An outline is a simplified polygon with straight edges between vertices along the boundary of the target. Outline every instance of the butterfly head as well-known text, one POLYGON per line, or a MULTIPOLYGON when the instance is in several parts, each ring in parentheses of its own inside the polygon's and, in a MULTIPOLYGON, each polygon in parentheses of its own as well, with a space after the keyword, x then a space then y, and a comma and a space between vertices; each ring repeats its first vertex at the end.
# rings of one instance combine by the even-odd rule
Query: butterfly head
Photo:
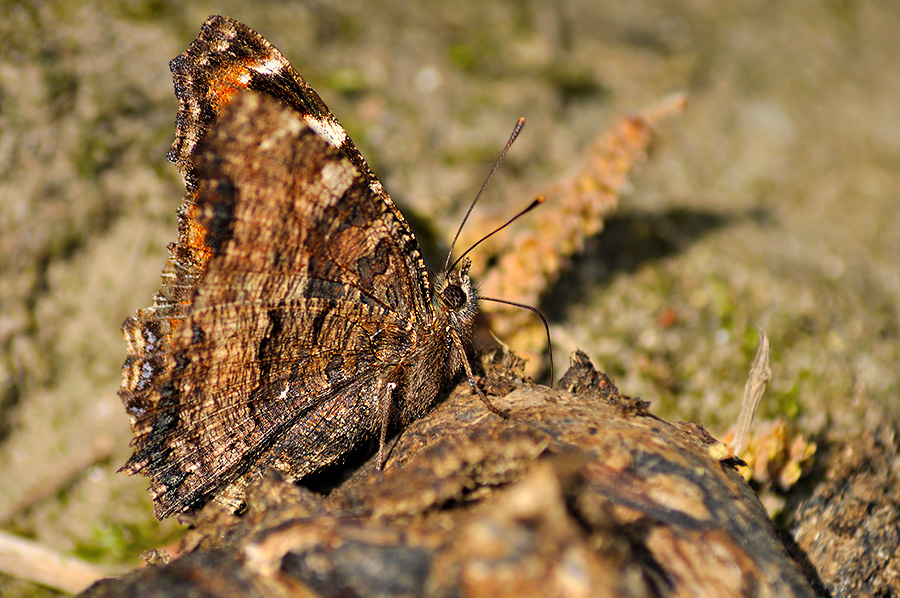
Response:
POLYGON ((469 277, 471 262, 468 258, 464 258, 459 269, 439 274, 434 281, 437 301, 441 311, 447 314, 452 322, 471 326, 478 309, 477 304, 478 295, 476 286, 469 277))

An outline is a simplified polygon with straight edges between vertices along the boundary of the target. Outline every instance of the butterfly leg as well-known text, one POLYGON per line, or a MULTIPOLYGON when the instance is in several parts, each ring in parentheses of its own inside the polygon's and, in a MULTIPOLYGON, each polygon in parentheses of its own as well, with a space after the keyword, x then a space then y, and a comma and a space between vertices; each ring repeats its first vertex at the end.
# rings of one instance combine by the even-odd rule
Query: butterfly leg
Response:
POLYGON ((449 331, 455 347, 459 351, 466 375, 469 384, 479 397, 488 410, 498 416, 504 419, 508 419, 508 413, 495 407, 476 383, 467 354, 461 340, 455 330, 451 327, 449 331))
POLYGON ((383 471, 385 460, 385 449, 387 438, 387 434, 390 424, 393 397, 393 393, 397 385, 395 382, 390 382, 383 385, 379 391, 377 406, 377 416, 380 426, 379 447, 377 461, 377 468, 383 471))

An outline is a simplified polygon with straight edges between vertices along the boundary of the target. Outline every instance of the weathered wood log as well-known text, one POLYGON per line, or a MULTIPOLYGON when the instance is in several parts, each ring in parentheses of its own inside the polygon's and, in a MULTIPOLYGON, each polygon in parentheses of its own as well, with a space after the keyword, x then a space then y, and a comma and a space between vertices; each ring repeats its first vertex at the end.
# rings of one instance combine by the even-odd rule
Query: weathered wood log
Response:
POLYGON ((709 438, 699 426, 672 425, 648 413, 646 402, 621 395, 611 382, 579 355, 557 390, 518 382, 507 368, 489 367, 484 386, 493 391, 515 389, 492 400, 510 413, 507 420, 490 414, 464 384, 433 411, 399 434, 382 473, 371 460, 326 496, 270 477, 248 494, 248 510, 241 517, 205 509, 181 556, 166 564, 150 566, 115 580, 103 580, 84 593, 85 597, 142 596, 686 596, 813 596, 812 588, 782 545, 760 501, 730 465, 716 460, 708 449, 709 438))

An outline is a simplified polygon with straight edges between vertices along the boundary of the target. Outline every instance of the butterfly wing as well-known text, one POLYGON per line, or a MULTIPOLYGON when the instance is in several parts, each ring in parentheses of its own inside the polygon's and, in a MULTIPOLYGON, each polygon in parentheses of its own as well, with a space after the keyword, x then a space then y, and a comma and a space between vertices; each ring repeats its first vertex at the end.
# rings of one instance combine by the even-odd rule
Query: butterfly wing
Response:
MULTIPOLYGON (((429 296, 427 272, 402 216, 338 122, 311 87, 299 75, 277 49, 255 31, 232 19, 216 16, 209 18, 188 50, 171 62, 179 108, 176 139, 167 157, 179 167, 188 191, 178 210, 178 242, 170 246, 171 255, 163 267, 163 283, 152 304, 126 320, 122 328, 128 347, 119 394, 134 425, 136 453, 125 468, 131 472, 142 471, 151 475, 159 517, 182 510, 190 503, 200 504, 212 493, 240 495, 240 481, 246 478, 250 455, 240 463, 214 456, 220 461, 216 467, 203 466, 198 475, 184 477, 188 462, 187 445, 199 442, 181 429, 204 407, 191 404, 179 428, 185 390, 177 383, 190 377, 187 372, 172 376, 184 357, 198 358, 203 349, 186 343, 182 334, 196 325, 194 298, 211 298, 199 289, 213 255, 208 227, 222 225, 223 218, 198 218, 197 195, 199 178, 195 165, 197 151, 231 101, 243 90, 259 90, 293 108, 333 151, 347 159, 356 170, 353 191, 389 214, 409 255, 403 272, 408 273, 404 295, 421 298, 429 296), (168 447, 168 434, 178 430, 185 444, 181 448, 168 447), (225 490, 220 482, 229 479, 234 480, 225 490), (214 469, 221 479, 209 477, 214 469)), ((314 329, 323 323, 313 318, 334 313, 330 306, 320 307, 310 297, 303 313, 314 319, 306 323, 294 316, 288 329, 278 323, 278 306, 258 305, 255 313, 249 306, 212 308, 231 312, 219 314, 237 340, 255 331, 240 327, 258 316, 269 326, 270 348, 258 348, 257 362, 267 363, 266 351, 277 345, 277 336, 302 336, 299 330, 314 329)), ((331 376, 331 392, 364 397, 364 388, 378 380, 362 358, 350 369, 338 368, 336 358, 326 360, 318 380, 321 386, 331 376), (347 380, 334 382, 338 370, 347 374, 347 380)), ((323 420, 303 436, 311 446, 318 436, 334 436, 335 424, 327 421, 329 409, 338 414, 337 407, 319 408, 318 415, 323 420)), ((280 396, 292 376, 299 376, 300 366, 275 372, 270 362, 267 373, 280 396)), ((230 454, 241 454, 242 448, 261 450, 258 439, 250 438, 221 445, 230 454)), ((293 343, 296 363, 309 362, 314 353, 301 343, 293 343)), ((334 292, 335 280, 324 277, 308 293, 334 292)), ((430 305, 421 303, 417 306, 404 305, 401 309, 429 318, 430 305)), ((379 266, 376 246, 368 282, 373 282, 379 266)), ((388 344, 391 325, 385 324, 378 337, 388 344)), ((237 423, 241 417, 223 403, 221 408, 237 423)), ((332 457, 310 453, 309 461, 326 461, 332 457)), ((299 396, 312 397, 312 389, 290 391, 299 396)), ((319 365, 332 348, 319 348, 319 365)), ((343 452, 340 440, 330 445, 335 452, 343 452)), ((289 433, 280 442, 296 445, 289 433)), ((342 359, 354 360, 353 352, 344 352, 342 359)), ((191 366, 190 375, 197 375, 199 366, 191 366)), ((223 376, 223 371, 209 372, 207 376, 223 376)), ((281 463, 286 471, 295 467, 291 463, 281 463)), ((328 398, 322 395, 320 405, 328 405, 328 398)), ((274 446, 274 433, 265 441, 274 446)), ((222 346, 226 339, 217 337, 215 342, 222 346)), ((404 327, 408 324, 396 321, 394 327, 404 327)), ((215 408, 208 417, 216 420, 215 408)), ((362 408, 350 407, 355 414, 362 408)), ((269 454, 278 451, 270 445, 269 454)))
POLYGON ((421 258, 407 226, 373 190, 354 164, 310 127, 301 115, 265 95, 244 93, 233 100, 201 149, 197 162, 198 220, 208 231, 209 260, 187 316, 174 333, 164 367, 134 425, 136 451, 124 470, 148 474, 158 518, 195 507, 215 496, 236 507, 244 485, 272 465, 296 478, 337 460, 363 436, 377 428, 376 403, 404 373, 416 351, 418 323, 433 319, 432 309, 422 293, 421 258))
POLYGON ((330 144, 347 156, 377 193, 387 198, 382 186, 340 124, 318 95, 269 41, 244 24, 226 17, 215 15, 208 18, 186 52, 172 60, 170 65, 180 106, 177 120, 178 136, 169 153, 169 159, 175 163, 184 177, 189 191, 195 190, 194 156, 197 145, 235 95, 244 90, 255 90, 275 98, 304 116, 308 124, 330 144))
MULTIPOLYGON (((371 192, 381 198, 398 221, 405 224, 403 217, 343 128, 316 93, 269 41, 242 23, 222 16, 210 16, 186 52, 172 60, 171 65, 179 108, 176 124, 176 139, 168 155, 182 173, 187 190, 178 211, 178 241, 170 247, 171 255, 163 267, 163 283, 151 306, 126 320, 122 328, 129 352, 123 367, 123 381, 119 394, 133 422, 151 406, 151 396, 159 373, 165 370, 165 357, 171 353, 172 336, 190 312, 194 294, 212 254, 206 242, 207 230, 197 219, 196 208, 197 176, 195 165, 197 148, 235 96, 245 90, 255 90, 275 98, 304 117, 307 123, 356 167, 371 192)), ((420 259, 413 267, 414 277, 420 282, 419 296, 428 296, 428 273, 420 259)))

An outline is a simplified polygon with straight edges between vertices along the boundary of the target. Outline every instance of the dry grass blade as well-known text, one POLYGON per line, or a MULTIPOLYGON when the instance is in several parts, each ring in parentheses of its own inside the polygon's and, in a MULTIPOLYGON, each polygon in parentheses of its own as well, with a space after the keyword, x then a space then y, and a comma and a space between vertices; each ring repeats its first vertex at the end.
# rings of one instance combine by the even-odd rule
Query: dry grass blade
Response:
POLYGON ((771 379, 772 375, 769 365, 770 359, 770 347, 768 337, 761 328, 759 334, 759 345, 746 384, 733 447, 736 455, 740 456, 746 447, 750 428, 757 408, 766 388, 767 382, 771 379))

